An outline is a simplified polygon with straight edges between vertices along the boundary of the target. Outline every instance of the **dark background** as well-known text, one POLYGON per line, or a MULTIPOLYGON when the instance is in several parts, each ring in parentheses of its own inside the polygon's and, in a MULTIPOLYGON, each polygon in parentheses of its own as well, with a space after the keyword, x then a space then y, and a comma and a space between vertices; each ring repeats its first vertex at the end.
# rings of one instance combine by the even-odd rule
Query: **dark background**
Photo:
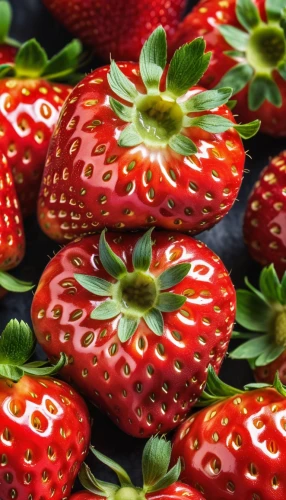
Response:
MULTIPOLYGON (((244 181, 236 203, 230 213, 218 224, 212 229, 201 234, 198 238, 205 242, 208 246, 218 254, 231 274, 232 279, 236 287, 242 287, 245 274, 256 284, 261 267, 250 259, 242 238, 242 224, 247 198, 262 168, 268 163, 268 159, 284 149, 285 139, 275 139, 259 134, 245 144, 251 158, 247 157, 244 181)), ((53 18, 39 0, 10 0, 14 13, 14 17, 11 35, 22 42, 34 36, 41 43, 50 55, 62 48, 72 37, 53 18)), ((118 461, 128 470, 136 485, 141 485, 141 454, 145 442, 126 435, 111 423, 108 418, 92 407, 91 412, 94 421, 92 443, 96 448, 118 461)), ((13 274, 23 279, 37 283, 50 257, 59 250, 59 245, 47 238, 40 230, 37 224, 36 218, 30 217, 25 222, 27 245, 26 258, 13 274)), ((11 318, 22 319, 31 324, 30 315, 30 307, 32 299, 32 292, 24 294, 8 294, 0 303, 0 324, 1 330, 11 318)), ((252 380, 252 373, 246 362, 233 361, 225 359, 221 373, 222 378, 229 383, 237 387, 241 387, 252 380)), ((113 476, 105 467, 89 457, 88 461, 97 476, 111 481, 113 476)), ((93 60, 88 70, 95 69, 99 64, 93 60)), ((39 347, 36 352, 37 356, 44 357, 39 347)), ((195 2, 189 2, 189 10, 195 2)))

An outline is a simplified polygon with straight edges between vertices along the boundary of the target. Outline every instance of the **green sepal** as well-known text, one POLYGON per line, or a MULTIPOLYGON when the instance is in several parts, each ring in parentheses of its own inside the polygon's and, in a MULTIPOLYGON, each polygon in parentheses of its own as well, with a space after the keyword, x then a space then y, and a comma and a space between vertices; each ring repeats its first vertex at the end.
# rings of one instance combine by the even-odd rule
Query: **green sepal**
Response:
POLYGON ((139 64, 141 77, 145 85, 148 90, 159 90, 160 80, 167 61, 167 49, 166 32, 160 25, 151 35, 144 44, 140 54, 139 64))
POLYGON ((255 335, 253 332, 244 332, 232 331, 231 338, 232 340, 243 339, 252 339, 260 336, 260 334, 255 335))
POLYGON ((227 107, 231 110, 233 110, 237 104, 237 100, 229 100, 227 104, 227 107))
POLYGON ((81 54, 82 50, 82 45, 80 41, 76 39, 74 39, 59 52, 50 59, 46 64, 44 70, 40 75, 47 79, 52 80, 62 80, 72 73, 74 73, 79 63, 79 58, 81 54))
POLYGON ((6 364, 1 365, 0 363, 0 378, 6 378, 15 382, 17 382, 23 377, 24 373, 22 369, 20 367, 12 365, 6 364))
POLYGON ((4 43, 9 33, 12 20, 12 10, 9 2, 5 0, 1 0, 0 3, 0 43, 4 43))
POLYGON ((265 7, 268 21, 280 21, 282 12, 285 7, 285 0, 266 0, 265 7))
POLYGON ((131 123, 124 128, 121 133, 118 141, 118 145, 121 147, 133 147, 138 145, 142 143, 143 139, 139 134, 136 129, 135 124, 131 123))
POLYGON ((247 290, 242 290, 238 289, 237 292, 237 309, 236 318, 237 322, 245 328, 252 331, 257 332, 267 332, 272 316, 271 306, 265 304, 263 300, 252 292, 247 290))
POLYGON ((201 38, 197 38, 191 42, 180 47, 175 53, 171 60, 167 76, 166 88, 167 93, 174 97, 179 97, 185 93, 194 85, 198 82, 206 70, 209 64, 211 53, 204 53, 205 47, 205 41, 201 38))
POLYGON ((258 367, 264 366, 272 362, 276 359, 285 351, 285 347, 280 345, 275 345, 275 344, 272 340, 272 343, 259 355, 255 361, 255 366, 258 367))
POLYGON ((177 134, 177 135, 172 136, 168 143, 170 148, 174 151, 180 154, 185 156, 189 156, 197 153, 197 148, 193 141, 187 137, 181 134, 177 134))
POLYGON ((138 96, 137 90, 135 86, 123 73, 119 68, 116 63, 112 59, 110 66, 110 71, 107 76, 109 84, 114 93, 122 98, 128 102, 133 103, 138 96))
POLYGON ((35 285, 34 286, 31 282, 27 282, 20 280, 4 271, 0 271, 0 287, 1 287, 8 291, 13 292, 18 292, 20 293, 29 291, 33 289, 35 285))
POLYGON ((40 363, 30 363, 20 367, 23 371, 26 375, 27 374, 34 376, 40 376, 42 377, 51 376, 58 373, 65 365, 67 363, 67 359, 64 353, 61 353, 59 359, 55 365, 49 366, 44 366, 49 362, 47 361, 40 363))
POLYGON ((121 311, 120 305, 114 300, 110 299, 109 299, 105 301, 104 301, 91 312, 90 316, 92 319, 101 320, 111 319, 119 315, 121 311))
POLYGON ((201 92, 193 96, 188 100, 184 102, 180 105, 183 112, 187 113, 194 112, 198 112, 206 110, 210 110, 220 106, 227 103, 232 95, 232 88, 228 87, 229 88, 223 88, 201 92))
POLYGON ((152 486, 158 482, 162 478, 166 475, 169 467, 171 457, 171 453, 172 449, 171 442, 166 440, 165 437, 154 436, 149 439, 144 448, 142 458, 143 486, 144 491, 148 492, 153 491, 152 486))
POLYGON ((227 87, 231 87, 233 90, 233 95, 239 92, 249 83, 253 76, 254 72, 253 68, 247 63, 242 63, 238 64, 229 70, 222 78, 216 88, 227 87))
POLYGON ((23 44, 20 48, 16 56, 15 61, 15 69, 17 77, 35 78, 39 77, 42 73, 47 64, 48 60, 47 54, 45 51, 35 39, 31 39, 23 44))
POLYGON ((273 346, 273 339, 271 335, 260 335, 242 344, 229 354, 230 358, 235 359, 250 359, 257 358, 267 349, 271 346, 273 346))
POLYGON ((247 124, 239 125, 234 123, 230 120, 219 115, 211 114, 204 115, 193 118, 186 117, 185 122, 186 126, 198 127, 208 132, 217 134, 222 133, 232 128, 236 130, 242 138, 247 139, 251 138, 256 134, 260 127, 260 121, 256 120, 247 124))
POLYGON ((246 124, 242 124, 234 125, 233 128, 237 131, 241 138, 246 140, 251 138, 256 135, 259 130, 261 125, 261 121, 257 119, 253 121, 246 124))
POLYGON ((276 272, 273 263, 269 266, 264 268, 263 269, 260 274, 259 283, 260 288, 261 292, 270 304, 271 303, 279 302, 283 305, 286 305, 285 301, 283 300, 282 293, 282 282, 280 283, 279 279, 276 272))
POLYGON ((119 340, 123 343, 129 340, 133 335, 137 329, 140 321, 140 319, 134 318, 129 317, 125 315, 124 315, 120 318, 119 322, 117 332, 119 340))
POLYGON ((230 397, 238 395, 244 392, 228 385, 219 379, 215 372, 214 368, 209 364, 208 371, 208 376, 206 386, 195 406, 200 407, 206 407, 219 402, 230 397))
POLYGON ((166 292, 168 293, 161 293, 158 298, 156 305, 156 308, 160 310, 162 312, 172 312, 179 309, 186 301, 187 299, 185 296, 177 294, 166 292))
POLYGON ((258 25, 261 21, 260 15, 258 9, 252 0, 237 0, 236 7, 236 16, 240 23, 246 30, 250 31, 258 25))
POLYGON ((158 309, 154 308, 152 308, 146 313, 145 313, 143 317, 147 325, 150 329, 154 333, 159 336, 163 336, 164 327, 164 323, 162 314, 158 309))
POLYGON ((0 77, 1 79, 7 76, 13 76, 14 72, 14 65, 12 64, 1 64, 0 67, 0 77))
POLYGON ((122 120, 126 122, 130 122, 132 120, 132 116, 133 108, 129 106, 123 105, 122 103, 111 97, 109 99, 110 105, 115 114, 122 120))
POLYGON ((280 25, 284 32, 285 37, 286 35, 286 12, 285 1, 284 3, 284 7, 281 11, 280 20, 280 25))
MULTIPOLYGON (((107 493, 106 492, 102 490, 102 487, 98 482, 92 473, 90 469, 86 463, 83 463, 79 472, 78 476, 82 486, 87 490, 90 492, 100 496, 107 497, 107 493)), ((116 488, 119 489, 119 487, 116 488)))
POLYGON ((284 397, 286 397, 286 388, 281 382, 279 377, 279 373, 277 370, 272 386, 271 384, 263 383, 250 383, 244 386, 245 391, 253 390, 269 388, 273 388, 284 397))
POLYGON ((116 255, 112 250, 109 244, 107 243, 105 235, 105 229, 101 233, 99 243, 99 257, 102 264, 107 273, 113 277, 118 279, 127 273, 127 270, 125 265, 121 258, 116 255))
POLYGON ((93 447, 91 445, 90 449, 99 461, 106 465, 115 472, 117 476, 121 486, 131 486, 133 485, 129 475, 128 474, 121 466, 111 459, 98 451, 93 447))
POLYGON ((33 352, 35 347, 35 338, 33 332, 27 324, 22 321, 18 322, 18 320, 14 319, 7 324, 2 333, 0 339, 0 364, 4 364, 18 366, 18 367, 22 365, 29 359, 33 352))
POLYGON ((250 83, 248 97, 248 102, 250 110, 255 111, 260 108, 264 101, 267 100, 276 107, 281 107, 282 103, 282 98, 281 93, 277 84, 267 75, 256 75, 250 83))
POLYGON ((84 288, 90 292, 96 295, 101 296, 110 296, 112 295, 113 287, 112 283, 109 282, 103 279, 98 277, 80 274, 74 273, 74 277, 79 284, 84 288))
POLYGON ((222 24, 217 26, 218 29, 220 33, 228 44, 235 49, 241 51, 245 51, 247 47, 249 40, 249 34, 242 30, 238 28, 228 25, 222 24))
POLYGON ((240 62, 245 61, 245 53, 241 51, 237 50, 226 50, 228 51, 224 51, 224 54, 231 58, 240 62))
POLYGON ((191 264, 189 263, 182 263, 171 267, 163 272, 159 277, 158 281, 158 285, 160 290, 166 290, 173 287, 174 286, 182 281, 188 274, 191 268, 191 264))
POLYGON ((250 283, 247 277, 246 276, 244 280, 246 285, 258 298, 260 298, 267 306, 268 304, 268 303, 264 295, 250 283))
POLYGON ((135 270, 147 271, 150 267, 152 256, 152 247, 151 234, 154 228, 150 228, 137 242, 133 251, 132 258, 133 266, 135 270))
POLYGON ((286 61, 284 60, 282 61, 278 64, 277 69, 281 77, 285 80, 286 80, 286 61))
POLYGON ((165 476, 161 478, 158 482, 153 485, 152 489, 148 489, 148 492, 154 492, 159 491, 166 488, 171 485, 177 481, 178 481, 181 471, 181 465, 180 458, 175 465, 169 470, 165 476))

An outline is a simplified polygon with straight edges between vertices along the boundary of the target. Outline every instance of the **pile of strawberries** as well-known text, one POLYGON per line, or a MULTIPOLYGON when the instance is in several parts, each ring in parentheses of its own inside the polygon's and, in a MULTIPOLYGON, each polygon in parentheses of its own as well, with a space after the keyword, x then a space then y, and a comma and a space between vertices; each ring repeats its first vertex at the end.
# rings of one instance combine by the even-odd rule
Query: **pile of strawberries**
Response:
POLYGON ((35 286, 7 272, 18 265, 26 253, 23 219, 36 213, 41 231, 63 246, 47 265, 34 292, 31 315, 34 333, 26 322, 11 318, 0 336, 0 500, 104 500, 172 500, 190 498, 197 500, 285 500, 286 416, 286 151, 271 159, 253 188, 244 217, 244 238, 252 258, 262 265, 257 287, 245 278, 245 288, 236 290, 220 257, 193 236, 216 225, 229 212, 237 198, 242 183, 246 153, 243 142, 260 132, 285 138, 286 64, 286 0, 201 0, 180 23, 186 1, 43 0, 46 6, 72 33, 96 51, 100 59, 111 62, 84 75, 78 72, 84 61, 81 42, 75 39, 51 59, 34 38, 21 45, 9 37, 12 10, 8 0, 0 0, 0 298, 6 293, 29 293, 35 286), (146 440, 142 458, 143 486, 135 486, 125 469, 99 451, 101 445, 92 439, 93 404, 125 433, 146 440), (229 386, 217 377, 232 339, 243 339, 229 355, 230 359, 247 359, 257 381, 240 389, 229 386), (118 484, 97 479, 85 461, 88 453, 117 474, 118 484), (33 356, 37 342, 48 357, 48 362, 33 356), (83 491, 71 490, 78 475, 83 491), (172 443, 165 435, 173 430, 172 443))

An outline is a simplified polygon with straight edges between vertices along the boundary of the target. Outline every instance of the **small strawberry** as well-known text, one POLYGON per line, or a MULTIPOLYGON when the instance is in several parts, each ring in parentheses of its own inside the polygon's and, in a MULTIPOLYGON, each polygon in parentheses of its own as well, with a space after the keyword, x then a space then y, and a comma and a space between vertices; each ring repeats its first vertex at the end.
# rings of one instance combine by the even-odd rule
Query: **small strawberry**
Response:
POLYGON ((33 39, 23 44, 16 56, 14 64, 0 64, 0 94, 1 98, 0 115, 0 127, 1 149, 6 155, 15 180, 16 187, 23 214, 28 215, 35 211, 36 202, 49 142, 59 116, 64 101, 71 91, 71 86, 64 84, 59 84, 58 80, 66 78, 74 72, 78 62, 78 57, 81 50, 79 42, 75 40, 50 60, 41 46, 33 39))
POLYGON ((184 482, 196 487, 208 500, 285 500, 286 490, 284 458, 286 451, 286 389, 276 376, 273 386, 261 386, 254 384, 246 386, 247 391, 238 390, 221 382, 210 367, 207 389, 203 394, 201 405, 207 407, 190 417, 176 432, 173 445, 172 460, 174 464, 180 456, 183 463, 181 478, 184 482))
POLYGON ((142 45, 155 28, 160 24, 164 26, 170 40, 173 36, 186 6, 186 0, 127 0, 95 0, 52 0, 43 0, 45 4, 60 22, 77 37, 94 49, 99 57, 107 63, 110 59, 110 53, 116 60, 127 61, 138 61, 142 45))
POLYGON ((278 275, 282 277, 286 269, 286 150, 274 158, 266 168, 262 172, 259 180, 255 185, 248 202, 244 220, 244 238, 250 253, 253 258, 263 265, 274 263, 278 275))
POLYGON ((95 478, 86 464, 83 465, 79 475, 82 484, 90 493, 85 491, 77 493, 71 496, 71 500, 100 500, 104 499, 117 500, 185 500, 190 498, 194 500, 204 500, 198 491, 178 481, 181 470, 180 459, 168 472, 171 455, 171 443, 165 440, 165 438, 153 437, 148 441, 143 450, 142 463, 143 487, 135 487, 132 482, 128 474, 121 466, 92 447, 91 450, 98 460, 113 470, 117 475, 120 485, 115 485, 99 480, 95 478))
POLYGON ((278 370, 281 382, 286 383, 286 279, 286 271, 280 283, 273 264, 261 272, 259 283, 259 290, 252 286, 246 278, 245 282, 250 290, 237 290, 237 313, 236 318, 238 323, 252 333, 235 333, 233 338, 249 338, 249 340, 240 346, 231 353, 230 357, 234 359, 247 359, 254 370, 255 377, 257 381, 272 383, 278 370))
MULTIPOLYGON (((9 1, 5 0, 0 0, 0 66, 3 65, 8 65, 14 62, 17 51, 20 45, 17 41, 14 40, 9 37, 9 32, 12 19, 12 14, 11 7, 9 1)), ((5 73, 5 68, 2 66, 2 71, 0 71, 0 75, 5 73)))
POLYGON ((0 153, 0 297, 4 295, 4 290, 18 292, 24 292, 29 290, 33 287, 31 283, 23 282, 5 272, 17 266, 23 258, 25 250, 25 240, 24 231, 22 223, 22 219, 14 184, 13 178, 5 156, 0 153))
POLYGON ((67 384, 49 377, 60 369, 66 360, 63 354, 55 367, 43 367, 47 363, 38 361, 26 363, 33 350, 35 341, 34 336, 27 324, 11 319, 0 337, 0 428, 1 435, 0 444, 0 491, 1 499, 36 500, 44 499, 63 500, 68 498, 75 478, 88 450, 90 435, 90 428, 88 411, 84 402, 67 384))
POLYGON ((243 121, 252 120, 256 118, 261 119, 261 131, 274 136, 286 136, 285 112, 286 108, 286 55, 285 10, 286 4, 284 0, 205 0, 199 2, 178 28, 176 38, 173 45, 173 49, 202 35, 206 41, 207 49, 211 51, 213 55, 209 68, 202 80, 202 85, 208 88, 229 86, 233 88, 237 105, 235 109, 243 121))
POLYGON ((206 371, 209 363, 219 370, 228 345, 235 314, 235 292, 228 274, 219 258, 203 244, 187 236, 174 233, 152 233, 153 247, 149 230, 144 236, 139 238, 138 234, 108 233, 106 242, 105 233, 74 242, 65 247, 51 260, 42 276, 32 304, 32 319, 38 340, 49 356, 55 356, 63 350, 70 362, 63 370, 63 376, 74 383, 86 396, 110 416, 121 429, 134 436, 147 437, 159 431, 166 432, 178 425, 186 416, 189 410, 201 393, 206 377, 206 371))

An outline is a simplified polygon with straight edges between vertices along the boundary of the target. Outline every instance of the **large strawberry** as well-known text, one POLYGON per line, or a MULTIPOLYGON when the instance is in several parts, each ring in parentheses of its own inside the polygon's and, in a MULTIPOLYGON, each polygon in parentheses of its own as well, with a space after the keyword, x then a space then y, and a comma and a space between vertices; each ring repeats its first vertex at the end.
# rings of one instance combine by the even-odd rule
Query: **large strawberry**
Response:
POLYGON ((95 478, 86 464, 83 465, 79 475, 83 486, 90 492, 80 492, 72 495, 71 500, 100 500, 105 499, 116 500, 185 500, 190 498, 194 500, 204 500, 200 493, 192 488, 178 481, 181 470, 180 459, 168 472, 171 455, 171 443, 165 440, 165 438, 154 437, 148 441, 143 450, 142 463, 143 487, 135 487, 133 484, 129 475, 121 466, 92 447, 91 450, 98 460, 105 464, 114 471, 117 475, 120 485, 115 485, 99 480, 95 478))
POLYGON ((45 499, 61 500, 68 498, 79 468, 87 453, 90 439, 90 428, 88 410, 82 399, 69 385, 49 377, 60 369, 66 361, 63 355, 55 367, 45 367, 45 362, 34 362, 26 363, 34 348, 35 338, 27 324, 11 319, 0 337, 0 428, 1 435, 0 444, 0 495, 2 500, 15 499, 21 500, 32 499, 36 500, 45 499))
POLYGON ((246 125, 237 125, 230 111, 225 105, 232 93, 230 88, 205 93, 201 87, 193 87, 208 66, 210 54, 204 54, 205 43, 201 38, 177 51, 166 73, 166 37, 163 28, 158 28, 144 45, 140 58, 140 64, 126 63, 117 65, 114 61, 110 65, 98 69, 86 77, 74 90, 67 101, 50 146, 43 178, 38 209, 39 221, 43 230, 51 237, 61 242, 105 228, 128 229, 154 225, 174 230, 188 231, 195 233, 211 227, 226 214, 234 202, 241 184, 245 155, 239 133, 245 137, 253 135, 259 126, 258 122, 246 125))
POLYGON ((45 4, 51 11, 73 34, 93 48, 101 59, 109 62, 111 53, 116 60, 137 61, 139 57, 142 45, 155 28, 160 24, 164 26, 170 40, 173 36, 186 6, 186 0, 127 0, 84 0, 44 0, 45 4))
MULTIPOLYGON (((12 18, 12 14, 11 7, 9 1, 5 0, 0 0, 0 65, 9 64, 14 62, 18 47, 21 45, 17 42, 9 37, 9 32, 12 18)), ((2 71, 0 71, 0 76, 4 69, 2 65, 2 71)))
POLYGON ((206 377, 206 370, 210 362, 218 372, 226 351, 233 324, 235 312, 235 292, 227 272, 219 258, 203 244, 188 236, 168 232, 152 233, 153 248, 149 231, 140 239, 138 234, 108 233, 106 242, 105 233, 74 242, 64 248, 51 260, 42 276, 32 304, 32 319, 38 340, 49 356, 56 356, 61 350, 68 356, 69 363, 63 370, 63 376, 74 383, 88 398, 110 415, 120 428, 131 435, 146 437, 158 432, 166 432, 179 424, 201 393, 206 377))
POLYGON ((225 1, 213 0, 205 0, 200 2, 185 19, 178 30, 176 39, 174 43, 175 48, 199 36, 203 36, 206 41, 207 49, 212 51, 213 56, 208 70, 202 80, 202 84, 209 88, 217 86, 231 86, 234 90, 235 98, 237 102, 236 110, 243 121, 258 118, 262 121, 261 130, 275 136, 286 136, 285 112, 286 106, 286 48, 285 25, 285 14, 283 10, 286 6, 285 0, 229 0, 225 1))
POLYGON ((286 384, 286 271, 280 283, 273 264, 261 272, 258 289, 251 285, 247 279, 245 280, 249 290, 237 290, 237 313, 236 318, 238 323, 252 333, 239 333, 235 332, 234 338, 249 338, 249 340, 233 351, 230 355, 232 359, 247 359, 254 370, 255 378, 262 382, 273 383, 274 378, 277 371, 282 382, 286 384))
POLYGON ((14 64, 0 64, 0 94, 1 98, 0 113, 0 131, 1 149, 6 155, 14 177, 17 191, 23 214, 27 215, 32 213, 35 209, 37 197, 49 142, 59 116, 62 106, 72 87, 68 85, 58 83, 58 80, 64 79, 74 72, 78 62, 78 57, 81 49, 78 41, 73 41, 49 61, 46 53, 40 45, 33 39, 23 44, 16 56, 14 64))
POLYGON ((278 275, 282 277, 286 269, 286 150, 274 158, 270 163, 262 172, 258 181, 255 185, 248 201, 244 221, 244 238, 252 257, 263 265, 274 263, 278 275))
POLYGON ((189 418, 176 432, 173 448, 173 462, 181 458, 184 465, 181 476, 182 481, 194 486, 205 496, 206 500, 284 500, 286 496, 285 467, 284 458, 286 451, 286 390, 277 377, 273 386, 260 387, 255 385, 246 387, 253 390, 241 391, 222 383, 211 369, 207 389, 202 398, 201 404, 207 407, 189 418))

